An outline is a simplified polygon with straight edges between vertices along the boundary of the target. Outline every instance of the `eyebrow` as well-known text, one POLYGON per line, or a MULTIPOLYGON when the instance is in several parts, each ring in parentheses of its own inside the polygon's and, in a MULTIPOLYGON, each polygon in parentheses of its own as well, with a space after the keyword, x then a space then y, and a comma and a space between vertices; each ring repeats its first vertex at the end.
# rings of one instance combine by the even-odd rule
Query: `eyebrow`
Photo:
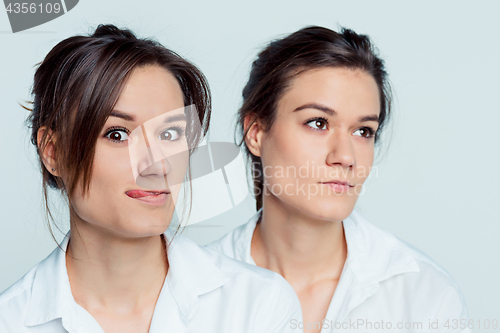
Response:
POLYGON ((336 113, 334 110, 322 105, 314 103, 309 103, 311 104, 306 104, 296 108, 293 112, 299 111, 305 109, 316 109, 326 113, 330 115, 335 115, 336 113))
MULTIPOLYGON (((306 109, 316 109, 325 113, 332 116, 336 115, 336 111, 330 108, 320 104, 314 103, 309 103, 296 108, 293 112, 294 112, 306 109)), ((379 116, 377 115, 369 115, 367 116, 362 116, 358 118, 358 122, 363 122, 370 121, 379 122, 379 116)))
POLYGON ((168 117, 164 120, 164 123, 166 123, 178 121, 186 121, 187 119, 185 115, 186 114, 178 114, 176 115, 175 115, 168 117))
POLYGON ((110 114, 110 116, 117 117, 123 119, 127 121, 135 121, 135 117, 134 117, 123 112, 117 110, 113 110, 110 114))
MULTIPOLYGON (((135 117, 121 111, 115 110, 114 110, 110 113, 110 117, 111 116, 123 119, 127 121, 131 121, 133 122, 135 121, 135 117)), ((187 120, 185 115, 183 114, 178 114, 173 116, 168 117, 163 121, 166 123, 178 121, 185 121, 187 120)))

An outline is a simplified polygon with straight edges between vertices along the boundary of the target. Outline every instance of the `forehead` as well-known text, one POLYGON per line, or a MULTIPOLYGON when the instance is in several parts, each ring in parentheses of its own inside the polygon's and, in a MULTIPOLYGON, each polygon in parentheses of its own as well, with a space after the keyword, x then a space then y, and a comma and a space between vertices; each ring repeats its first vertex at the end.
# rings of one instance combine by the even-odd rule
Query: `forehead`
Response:
POLYGON ((159 66, 146 66, 134 68, 119 97, 114 109, 130 115, 138 123, 143 123, 150 119, 158 117, 171 111, 184 107, 184 102, 183 93, 177 80, 169 70, 159 66))
POLYGON ((290 109, 294 109, 308 103, 316 103, 321 104, 333 109, 338 113, 344 113, 358 116, 365 113, 376 114, 380 114, 380 98, 379 89, 373 77, 363 70, 357 69, 340 68, 324 67, 326 68, 311 69, 300 72, 292 77, 289 87, 287 88, 279 102, 279 108, 290 109))

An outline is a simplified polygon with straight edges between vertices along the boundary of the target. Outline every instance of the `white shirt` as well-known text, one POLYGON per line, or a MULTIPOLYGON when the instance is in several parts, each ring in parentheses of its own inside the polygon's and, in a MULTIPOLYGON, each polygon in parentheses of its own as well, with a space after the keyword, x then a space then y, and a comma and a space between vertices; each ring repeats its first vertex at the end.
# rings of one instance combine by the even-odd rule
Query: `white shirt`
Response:
MULTIPOLYGON (((424 254, 385 231, 371 224, 357 212, 353 211, 351 215, 343 221, 343 225, 348 249, 347 259, 324 321, 315 323, 295 322, 291 323, 293 327, 322 327, 322 333, 333 332, 395 331, 400 332, 472 332, 465 327, 468 319, 465 301, 457 285, 445 270, 424 254)), ((255 265, 251 252, 251 241, 262 208, 245 224, 233 230, 219 240, 206 245, 233 258, 255 265)))
MULTIPOLYGON (((290 328, 289 321, 294 318, 301 318, 300 303, 291 286, 278 274, 233 260, 213 250, 202 248, 182 235, 176 235, 168 250, 169 270, 157 301, 149 332, 154 333, 173 332, 177 333, 190 332, 238 333, 243 332, 297 332, 290 328)), ((48 332, 53 333, 66 332, 77 333, 104 332, 95 319, 82 307, 75 302, 71 292, 66 266, 65 253, 57 247, 49 256, 34 267, 21 279, 0 295, 0 333, 37 333, 48 332)), ((61 244, 61 248, 66 250, 69 239, 69 232, 61 244)), ((171 239, 172 231, 167 231, 166 236, 171 239)))

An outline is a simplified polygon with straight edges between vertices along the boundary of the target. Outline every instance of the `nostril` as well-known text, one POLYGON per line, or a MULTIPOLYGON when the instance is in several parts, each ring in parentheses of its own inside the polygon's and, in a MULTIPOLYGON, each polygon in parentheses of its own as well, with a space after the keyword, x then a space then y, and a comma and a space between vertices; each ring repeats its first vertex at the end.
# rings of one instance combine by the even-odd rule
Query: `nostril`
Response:
POLYGON ((139 171, 140 176, 144 176, 143 177, 155 175, 158 176, 163 175, 162 169, 161 165, 158 165, 158 163, 154 163, 154 164, 148 166, 139 171))
POLYGON ((144 164, 140 166, 139 165, 138 172, 139 176, 145 177, 148 176, 158 176, 162 177, 166 175, 171 171, 171 167, 169 163, 166 159, 162 159, 150 165, 146 165, 144 164))

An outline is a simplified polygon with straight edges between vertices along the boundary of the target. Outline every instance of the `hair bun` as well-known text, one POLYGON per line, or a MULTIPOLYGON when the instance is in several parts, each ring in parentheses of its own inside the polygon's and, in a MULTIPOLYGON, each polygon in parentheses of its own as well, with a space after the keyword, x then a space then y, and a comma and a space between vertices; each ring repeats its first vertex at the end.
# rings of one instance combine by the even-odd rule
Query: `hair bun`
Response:
POLYGON ((107 25, 99 24, 95 31, 91 37, 95 37, 99 38, 106 37, 114 37, 129 38, 136 39, 136 37, 130 30, 126 29, 120 29, 115 26, 116 25, 109 24, 105 24, 107 25))

